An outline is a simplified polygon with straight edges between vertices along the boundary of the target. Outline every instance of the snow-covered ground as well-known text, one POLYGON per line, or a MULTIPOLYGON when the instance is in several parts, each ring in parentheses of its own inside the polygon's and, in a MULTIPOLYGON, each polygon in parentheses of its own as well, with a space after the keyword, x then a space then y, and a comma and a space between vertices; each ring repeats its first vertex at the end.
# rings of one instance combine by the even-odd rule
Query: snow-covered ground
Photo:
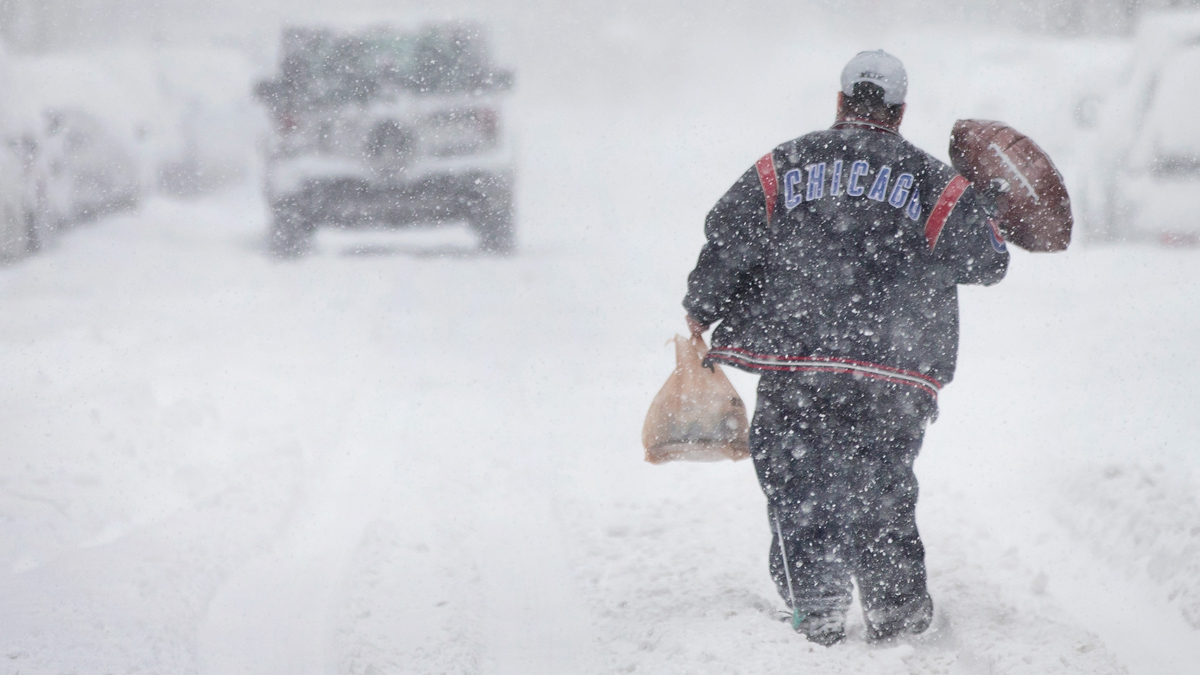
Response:
MULTIPOLYGON (((1121 59, 1122 45, 1048 41, 949 30, 869 31, 852 40, 818 22, 756 50, 703 32, 613 20, 576 51, 551 60, 536 41, 521 57, 521 253, 509 259, 478 257, 468 231, 319 237, 314 255, 292 263, 273 263, 263 252, 266 211, 252 186, 199 201, 150 200, 141 211, 71 233, 53 250, 0 272, 0 444, 7 469, 0 477, 0 663, 3 673, 353 674, 422 673, 1194 673, 1200 660, 1200 511, 1195 337, 1200 327, 1200 252, 1082 246, 1055 256, 1015 253, 1008 280, 993 289, 964 289, 961 363, 918 462, 921 522, 939 616, 929 634, 899 645, 867 646, 856 616, 848 643, 829 649, 811 646, 774 619, 782 605, 765 571, 769 531, 750 464, 649 466, 641 461, 641 416, 671 367, 670 335, 681 329, 684 280, 700 247, 702 214, 767 147, 830 122, 837 71, 856 50, 884 45, 906 60, 912 77, 908 136, 940 156, 955 117, 1000 117, 1035 135, 1071 176, 1083 136, 1071 127, 1072 96, 1121 59), (600 75, 579 75, 599 54, 608 56, 600 75), (673 47, 656 52, 655 28, 673 47)), ((755 378, 731 375, 750 401, 755 378)))

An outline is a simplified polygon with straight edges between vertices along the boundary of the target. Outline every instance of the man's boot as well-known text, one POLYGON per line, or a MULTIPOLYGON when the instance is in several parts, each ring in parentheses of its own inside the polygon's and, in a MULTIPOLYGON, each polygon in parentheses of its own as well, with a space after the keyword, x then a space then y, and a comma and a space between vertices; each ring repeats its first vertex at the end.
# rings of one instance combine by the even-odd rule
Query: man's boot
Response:
POLYGON ((930 626, 933 616, 933 602, 927 593, 919 597, 895 608, 879 608, 865 612, 867 640, 873 642, 887 640, 900 635, 914 635, 922 633, 930 626))
POLYGON ((809 641, 827 647, 845 640, 846 636, 845 630, 846 616, 845 610, 839 609, 828 609, 805 611, 798 608, 793 610, 791 626, 795 631, 804 635, 809 641))

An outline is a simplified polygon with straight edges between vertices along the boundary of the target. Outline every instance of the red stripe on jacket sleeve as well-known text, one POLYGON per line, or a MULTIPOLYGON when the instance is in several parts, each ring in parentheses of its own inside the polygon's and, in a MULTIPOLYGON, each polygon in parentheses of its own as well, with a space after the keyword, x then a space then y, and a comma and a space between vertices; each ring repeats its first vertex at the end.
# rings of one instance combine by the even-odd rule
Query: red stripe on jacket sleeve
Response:
POLYGON ((962 194, 971 183, 962 176, 955 176, 942 192, 930 214, 925 227, 925 235, 931 250, 934 249, 946 222, 962 194))
POLYGON ((772 218, 778 194, 778 185, 777 174, 773 159, 773 153, 768 153, 757 161, 755 165, 765 197, 767 220, 768 224, 772 218))

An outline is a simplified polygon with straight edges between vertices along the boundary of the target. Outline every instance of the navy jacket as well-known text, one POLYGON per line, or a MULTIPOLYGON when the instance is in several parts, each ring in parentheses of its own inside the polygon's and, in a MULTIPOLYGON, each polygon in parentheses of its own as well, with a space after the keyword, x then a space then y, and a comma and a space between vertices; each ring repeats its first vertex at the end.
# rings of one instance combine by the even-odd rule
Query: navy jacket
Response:
POLYGON ((952 379, 956 363, 958 336, 957 284, 996 284, 1006 273, 1008 256, 1003 239, 970 184, 949 167, 887 129, 863 122, 841 122, 829 130, 815 132, 776 147, 742 176, 709 213, 706 223, 707 242, 691 275, 684 305, 691 316, 702 323, 721 322, 713 333, 710 359, 748 370, 825 373, 911 385, 933 394, 952 379))

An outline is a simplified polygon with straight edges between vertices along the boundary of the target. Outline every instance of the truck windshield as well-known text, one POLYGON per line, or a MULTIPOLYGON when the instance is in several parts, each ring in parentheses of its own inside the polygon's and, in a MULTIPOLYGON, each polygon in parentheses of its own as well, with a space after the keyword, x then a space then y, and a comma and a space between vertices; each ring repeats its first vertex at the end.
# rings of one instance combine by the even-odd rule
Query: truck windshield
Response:
POLYGON ((337 35, 324 31, 297 31, 285 51, 282 79, 290 82, 292 91, 307 91, 309 101, 335 104, 350 100, 363 100, 385 96, 390 91, 404 89, 422 92, 458 92, 479 89, 489 76, 488 60, 476 32, 460 27, 438 27, 411 34, 375 30, 359 35, 337 35))

